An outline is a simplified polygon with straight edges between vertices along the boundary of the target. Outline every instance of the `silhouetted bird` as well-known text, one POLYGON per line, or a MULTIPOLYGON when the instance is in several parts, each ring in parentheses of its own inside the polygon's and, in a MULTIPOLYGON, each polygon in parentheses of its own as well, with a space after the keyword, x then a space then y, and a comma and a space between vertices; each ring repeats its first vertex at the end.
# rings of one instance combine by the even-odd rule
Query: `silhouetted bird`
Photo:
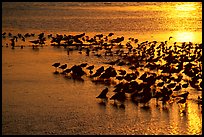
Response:
POLYGON ((107 99, 109 97, 106 96, 108 92, 108 88, 106 86, 106 88, 102 90, 102 92, 95 98, 107 99))
POLYGON ((186 103, 186 98, 184 98, 180 99, 177 103, 178 104, 182 104, 186 103))
POLYGON ((176 85, 176 83, 169 83, 171 84, 167 85, 167 88, 174 88, 176 85))
POLYGON ((67 64, 63 64, 65 65, 61 65, 59 68, 63 70, 67 68, 67 64))
POLYGON ((178 97, 180 97, 187 98, 189 94, 188 90, 187 92, 177 95, 172 95, 173 98, 178 97))
POLYGON ((56 71, 57 73, 57 67, 61 66, 60 65, 60 63, 55 63, 51 65, 54 66, 56 69, 55 73, 56 71))
POLYGON ((83 63, 78 66, 82 67, 85 67, 89 64, 87 63, 83 63))
POLYGON ((110 37, 115 34, 113 33, 109 33, 108 36, 110 37))
POLYGON ((171 98, 167 95, 164 95, 160 101, 162 101, 162 105, 165 106, 166 106, 166 101, 167 103, 170 99, 171 98))
POLYGON ((182 88, 187 88, 189 84, 188 85, 188 81, 187 83, 182 85, 182 88))
POLYGON ((38 40, 34 40, 32 41, 28 41, 36 45, 37 43, 38 45, 40 41, 38 40))
POLYGON ((95 71, 97 72, 90 77, 96 77, 100 76, 103 71, 104 71, 104 67, 102 65, 100 68, 95 71))
POLYGON ((164 84, 164 82, 161 82, 157 84, 158 87, 162 87, 164 84))
POLYGON ((94 65, 90 66, 89 66, 85 69, 88 69, 90 74, 90 75, 94 72, 92 70, 94 69, 94 65))
POLYGON ((179 86, 178 84, 173 91, 177 91, 181 90, 181 84, 179 82, 179 86))
POLYGON ((63 74, 67 74, 71 72, 73 70, 69 69, 67 69, 62 72, 63 74))
POLYGON ((126 71, 124 70, 117 70, 119 71, 119 75, 123 75, 123 77, 126 73, 126 71))
POLYGON ((202 105, 202 97, 198 96, 198 103, 197 101, 198 105, 202 105))
POLYGON ((111 100, 115 100, 113 101, 117 100, 123 102, 126 100, 125 92, 121 91, 122 92, 117 92, 109 99, 111 100))

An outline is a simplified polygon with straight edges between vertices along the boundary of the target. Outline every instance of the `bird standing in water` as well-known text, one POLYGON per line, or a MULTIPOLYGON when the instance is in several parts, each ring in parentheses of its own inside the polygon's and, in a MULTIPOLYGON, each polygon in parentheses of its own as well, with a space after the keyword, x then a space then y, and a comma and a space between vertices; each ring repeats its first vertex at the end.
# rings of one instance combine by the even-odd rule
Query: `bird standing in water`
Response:
POLYGON ((62 65, 58 68, 62 69, 62 73, 63 71, 63 70, 67 68, 67 64, 64 64, 62 65))
POLYGON ((56 68, 55 73, 59 72, 57 71, 57 67, 61 66, 60 65, 60 63, 58 62, 51 65, 54 66, 56 68))
POLYGON ((101 100, 101 104, 107 105, 106 104, 108 98, 107 95, 109 89, 106 87, 106 88, 102 90, 102 92, 95 98, 100 98, 101 100))
POLYGON ((179 104, 180 112, 185 113, 185 109, 184 109, 186 106, 186 101, 189 94, 189 92, 186 92, 186 93, 178 95, 177 97, 182 97, 182 99, 181 99, 177 102, 178 106, 179 104))

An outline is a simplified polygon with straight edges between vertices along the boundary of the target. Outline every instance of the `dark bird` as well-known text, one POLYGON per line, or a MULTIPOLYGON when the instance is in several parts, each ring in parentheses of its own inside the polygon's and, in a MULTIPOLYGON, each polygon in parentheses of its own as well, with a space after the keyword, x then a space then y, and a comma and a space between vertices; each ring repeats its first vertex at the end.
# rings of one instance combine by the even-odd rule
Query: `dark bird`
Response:
POLYGON ((188 90, 186 93, 185 91, 185 93, 174 96, 171 97, 178 97, 187 98, 189 94, 188 90))
POLYGON ((116 79, 120 81, 124 79, 124 76, 116 76, 116 79))
POLYGON ((75 65, 71 67, 72 73, 73 80, 74 79, 81 79, 82 76, 86 74, 80 66, 76 65, 75 65))
POLYGON ((159 97, 160 99, 162 97, 162 93, 157 91, 156 91, 153 96, 152 98, 156 98, 156 105, 158 106, 159 97))
POLYGON ((189 84, 188 81, 187 83, 182 85, 182 88, 187 88, 189 84))
POLYGON ((67 74, 71 72, 73 70, 69 69, 67 69, 62 72, 63 74, 67 74))
POLYGON ((162 105, 165 106, 166 106, 166 103, 170 100, 170 96, 166 95, 164 95, 160 101, 162 101, 162 105))
POLYGON ((176 85, 176 83, 169 83, 171 84, 167 85, 167 88, 174 88, 176 85))
POLYGON ((134 71, 138 68, 135 66, 130 66, 129 68, 130 70, 134 71))
POLYGON ((90 70, 90 71, 94 69, 94 65, 90 66, 89 65, 86 69, 90 70))
POLYGON ((121 91, 122 92, 117 92, 109 99, 111 100, 115 100, 113 101, 117 100, 123 102, 126 100, 125 92, 121 91))
POLYGON ((115 34, 113 33, 109 33, 108 36, 110 37, 115 34))
POLYGON ((85 67, 89 64, 87 63, 83 63, 78 66, 82 67, 85 67))
POLYGON ((34 40, 32 41, 28 41, 36 45, 37 43, 38 45, 40 41, 38 40, 34 40))
POLYGON ((110 99, 110 100, 114 100, 114 106, 117 106, 115 107, 119 106, 121 108, 125 108, 124 101, 125 103, 126 97, 125 92, 123 91, 119 92, 116 92, 110 99), (116 100, 120 102, 117 102, 120 104, 117 104, 116 100))
POLYGON ((67 68, 67 64, 63 64, 65 65, 61 65, 59 68, 63 70, 67 68))
POLYGON ((198 103, 197 101, 198 105, 202 105, 202 97, 198 96, 198 103))
POLYGON ((169 40, 174 37, 170 36, 169 39, 169 40))
POLYGON ((177 91, 181 90, 181 84, 179 83, 180 84, 176 86, 173 91, 177 91))
POLYGON ((146 71, 142 76, 141 75, 139 79, 144 81, 146 79, 147 75, 146 71))
POLYGON ((89 66, 85 69, 88 69, 90 74, 90 75, 94 72, 92 70, 94 69, 94 65, 90 65, 92 66, 89 66))
POLYGON ((117 70, 119 71, 119 75, 123 75, 123 77, 126 73, 126 71, 124 70, 117 70))
POLYGON ((164 84, 164 82, 161 82, 157 84, 158 87, 162 87, 164 84))
POLYGON ((97 77, 101 75, 101 74, 104 70, 104 66, 101 66, 100 68, 95 71, 97 72, 90 77, 97 77))
POLYGON ((148 95, 147 96, 143 96, 142 98, 138 100, 140 102, 138 103, 143 103, 143 107, 144 106, 150 101, 152 97, 148 95))
POLYGON ((106 96, 108 92, 108 88, 106 86, 106 88, 102 90, 102 92, 95 98, 107 99, 109 97, 106 96))
POLYGON ((178 104, 182 104, 186 103, 186 98, 184 98, 180 99, 177 103, 178 104))
POLYGON ((59 65, 61 64, 57 62, 57 63, 52 64, 52 67, 53 65, 56 69, 55 73, 56 71, 57 73, 57 67, 61 66, 59 65))

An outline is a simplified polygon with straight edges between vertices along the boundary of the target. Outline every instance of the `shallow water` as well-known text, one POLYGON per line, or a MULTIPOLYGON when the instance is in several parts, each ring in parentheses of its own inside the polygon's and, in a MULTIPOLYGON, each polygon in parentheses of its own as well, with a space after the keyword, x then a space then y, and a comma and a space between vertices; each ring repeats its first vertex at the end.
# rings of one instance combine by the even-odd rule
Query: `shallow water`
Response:
MULTIPOLYGON (((3 134, 81 134, 132 134, 136 135, 141 134, 155 135, 162 134, 202 134, 202 114, 200 108, 195 101, 198 95, 202 95, 200 91, 193 91, 193 89, 189 89, 190 92, 186 108, 185 107, 186 113, 184 114, 180 113, 176 103, 169 105, 167 109, 163 109, 161 104, 157 108, 153 98, 150 103, 150 108, 143 108, 139 105, 137 106, 128 100, 125 103, 125 109, 121 108, 115 108, 113 105, 113 101, 109 100, 106 106, 100 105, 99 100, 95 97, 107 86, 99 84, 95 84, 91 82, 89 77, 83 76, 85 82, 75 81, 64 78, 62 74, 52 74, 55 70, 51 65, 55 62, 67 63, 70 68, 73 64, 78 64, 86 62, 91 65, 91 64, 102 65, 101 60, 92 55, 88 57, 83 54, 79 54, 77 51, 71 52, 68 57, 65 48, 58 48, 47 46, 34 50, 30 47, 26 47, 22 49, 16 47, 13 51, 11 48, 2 47, 2 128, 3 134)), ((107 96, 110 97, 114 94, 110 91, 107 96)), ((111 91, 114 88, 110 87, 111 91)))

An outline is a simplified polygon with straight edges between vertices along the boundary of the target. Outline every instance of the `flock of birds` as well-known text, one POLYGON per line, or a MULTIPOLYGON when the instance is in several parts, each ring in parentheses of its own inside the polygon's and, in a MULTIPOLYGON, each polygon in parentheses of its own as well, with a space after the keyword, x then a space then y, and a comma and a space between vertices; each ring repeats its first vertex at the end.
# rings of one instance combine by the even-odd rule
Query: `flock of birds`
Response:
MULTIPOLYGON (((68 69, 66 69, 67 65, 65 64, 60 66, 60 63, 53 64, 54 67, 62 69, 62 74, 69 75, 74 79, 82 79, 82 75, 86 75, 90 77, 92 82, 105 84, 108 85, 113 85, 115 94, 108 99, 107 93, 111 90, 106 86, 96 98, 101 98, 101 104, 106 105, 108 100, 114 100, 113 105, 119 107, 125 108, 124 102, 129 99, 136 104, 143 104, 143 106, 148 106, 151 99, 156 99, 156 105, 158 106, 160 101, 163 107, 174 102, 175 101, 179 104, 184 104, 185 106, 189 93, 188 89, 190 87, 197 91, 202 91, 202 44, 194 44, 190 42, 189 43, 183 42, 180 46, 175 42, 173 46, 169 46, 167 41, 159 43, 158 45, 156 41, 150 42, 146 41, 138 44, 138 40, 130 37, 128 42, 124 45, 120 44, 104 46, 104 44, 97 46, 97 50, 101 50, 105 52, 100 56, 107 56, 107 53, 112 53, 108 55, 116 58, 111 61, 102 63, 109 65, 108 67, 102 66, 94 71, 94 65, 88 65, 88 63, 83 63, 79 65, 75 65, 68 69), (113 66, 120 66, 120 69, 117 69, 113 66), (121 68, 128 67, 128 70, 123 69, 121 68), (84 70, 89 70, 88 73, 84 70)), ((202 97, 198 96, 197 101, 198 105, 202 106, 202 97)), ((90 46, 89 50, 93 50, 90 46)))
MULTIPOLYGON (((124 102, 128 99, 137 104, 142 104, 147 107, 151 99, 155 99, 157 106, 161 101, 163 107, 175 101, 176 100, 178 104, 185 104, 190 93, 187 89, 190 87, 197 91, 202 91, 202 44, 194 44, 191 42, 184 42, 179 45, 176 41, 171 45, 166 41, 162 42, 152 41, 151 42, 147 41, 139 43, 139 40, 134 38, 128 38, 128 41, 123 45, 124 37, 113 38, 114 33, 109 33, 108 35, 98 34, 91 38, 84 33, 77 35, 62 35, 56 34, 56 36, 49 34, 47 38, 51 39, 51 43, 57 43, 51 45, 60 47, 61 45, 69 51, 74 49, 69 47, 75 47, 75 50, 78 50, 81 55, 85 49, 85 53, 88 57, 91 50, 96 57, 108 56, 112 57, 112 61, 102 62, 109 67, 102 66, 97 69, 94 65, 90 65, 86 62, 78 65, 74 65, 69 69, 67 64, 55 63, 51 66, 56 67, 55 74, 61 73, 66 77, 76 80, 84 81, 83 76, 87 76, 90 77, 91 81, 95 83, 99 83, 113 86, 115 94, 108 99, 107 93, 111 90, 106 86, 96 98, 102 99, 100 103, 106 105, 108 100, 109 99, 114 101, 113 105, 119 107, 125 108, 124 102), (102 50, 102 54, 98 53, 102 50), (119 66, 119 70, 116 66, 119 66)), ((23 40, 27 37, 32 37, 36 34, 30 34, 13 36, 9 32, 8 36, 11 37, 11 46, 14 47, 16 42, 13 42, 19 38, 23 40)), ((38 39, 30 42, 36 45, 41 44, 41 45, 45 44, 46 38, 44 33, 38 34, 38 39)), ((198 96, 197 103, 202 107, 202 97, 198 96)), ((6 32, 1 35, 4 39, 6 36, 6 32)), ((169 37, 170 40, 173 37, 169 37)))
MULTIPOLYGON (((24 34, 24 35, 19 33, 16 35, 13 34, 9 32, 8 35, 5 31, 3 34, 2 32, 2 38, 9 38, 11 42, 11 46, 13 50, 16 45, 15 43, 19 41, 20 40, 24 42, 26 42, 26 40, 33 37, 33 38, 37 36, 37 39, 33 40, 29 40, 29 42, 33 44, 33 48, 40 46, 43 46, 47 40, 47 39, 51 39, 50 42, 52 46, 64 46, 65 48, 68 46, 73 46, 88 45, 93 44, 95 45, 104 44, 102 43, 107 44, 108 40, 111 44, 115 43, 119 43, 123 41, 124 39, 124 37, 119 37, 110 40, 109 38, 114 35, 114 33, 110 33, 106 36, 105 36, 102 34, 98 34, 91 38, 90 37, 85 35, 85 33, 80 34, 76 35, 69 35, 63 34, 65 35, 57 34, 55 36, 52 34, 48 34, 46 38, 46 36, 44 32, 41 33, 37 35, 38 34, 33 33, 29 34, 29 33, 24 34), (104 39, 101 38, 105 37, 104 38, 104 39)), ((6 46, 8 47, 9 44, 7 42, 6 46)), ((23 45, 21 45, 21 48, 23 48, 23 45)))

